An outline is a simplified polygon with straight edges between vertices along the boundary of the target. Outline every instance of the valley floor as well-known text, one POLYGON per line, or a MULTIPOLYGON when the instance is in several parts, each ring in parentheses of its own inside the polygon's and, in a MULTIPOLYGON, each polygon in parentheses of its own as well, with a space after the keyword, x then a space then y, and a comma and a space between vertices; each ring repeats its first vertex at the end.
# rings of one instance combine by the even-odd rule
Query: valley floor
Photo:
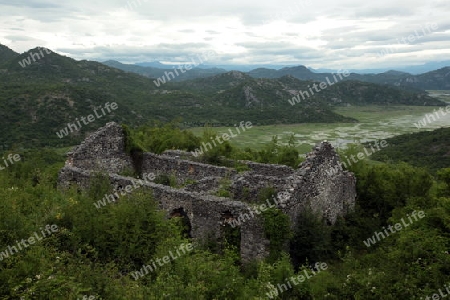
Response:
MULTIPOLYGON (((304 154, 310 151, 312 146, 323 140, 327 140, 332 143, 335 147, 344 147, 349 143, 360 143, 389 138, 397 135, 427 130, 433 130, 437 128, 450 126, 450 114, 435 121, 427 123, 425 127, 417 128, 415 124, 424 119, 425 114, 429 114, 440 107, 430 106, 364 106, 358 107, 352 106, 350 107, 340 107, 335 110, 338 114, 358 119, 361 123, 328 123, 288 124, 261 126, 256 126, 232 139, 230 141, 233 146, 242 148, 249 147, 253 149, 260 149, 271 140, 273 136, 277 135, 282 143, 286 143, 291 134, 295 134, 297 148, 300 153, 304 154)), ((204 129, 202 127, 188 129, 196 135, 200 137, 204 129)), ((214 130, 221 134, 227 132, 229 128, 225 127, 215 127, 214 130)))

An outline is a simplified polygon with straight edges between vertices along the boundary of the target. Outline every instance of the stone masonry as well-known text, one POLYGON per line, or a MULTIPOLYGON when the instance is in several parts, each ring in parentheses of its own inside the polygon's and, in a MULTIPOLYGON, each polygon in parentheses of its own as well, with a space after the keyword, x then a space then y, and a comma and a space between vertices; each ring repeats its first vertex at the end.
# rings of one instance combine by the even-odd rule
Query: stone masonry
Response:
MULTIPOLYGON (((139 167, 125 151, 125 136, 121 125, 111 122, 90 136, 81 144, 68 153, 66 164, 60 172, 58 182, 60 188, 66 188, 73 184, 83 189, 89 188, 92 176, 97 172, 106 173, 113 188, 118 190, 132 183, 133 177, 122 176, 119 174, 132 170, 138 170, 143 174, 150 174, 172 176, 182 188, 174 188, 152 182, 145 182, 142 187, 151 193, 161 209, 166 211, 168 217, 178 215, 181 210, 187 218, 190 225, 190 236, 194 239, 201 240, 213 238, 219 241, 223 236, 225 226, 229 226, 230 221, 246 214, 247 220, 241 223, 239 230, 241 235, 240 252, 242 261, 249 261, 253 259, 262 259, 268 255, 269 243, 264 233, 262 216, 253 213, 252 207, 262 199, 258 199, 261 189, 269 188, 275 192, 275 197, 278 203, 277 207, 289 216, 292 226, 295 226, 302 212, 309 209, 322 216, 327 223, 334 224, 339 216, 343 216, 354 208, 356 195, 355 186, 356 180, 353 174, 336 167, 339 165, 339 157, 329 143, 323 142, 317 145, 302 164, 295 170, 287 166, 266 164, 244 161, 239 162, 247 166, 247 171, 238 173, 236 169, 205 164, 197 161, 190 153, 177 150, 169 150, 160 155, 144 152, 139 167), (228 191, 230 197, 215 197, 219 189, 228 191), (336 172, 329 172, 330 168, 335 168, 336 172)), ((274 203, 273 199, 267 199, 267 202, 274 203)))

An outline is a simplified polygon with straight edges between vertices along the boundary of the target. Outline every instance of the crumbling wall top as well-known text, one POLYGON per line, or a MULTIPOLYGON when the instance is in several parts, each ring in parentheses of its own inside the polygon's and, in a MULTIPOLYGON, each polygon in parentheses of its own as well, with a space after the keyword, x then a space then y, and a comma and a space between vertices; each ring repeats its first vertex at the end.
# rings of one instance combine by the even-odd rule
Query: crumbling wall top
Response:
POLYGON ((122 127, 114 122, 110 122, 86 138, 80 145, 75 147, 72 151, 68 153, 68 160, 65 162, 70 166, 77 167, 83 169, 101 171, 112 173, 119 173, 127 169, 133 169, 133 165, 131 157, 125 153, 125 135, 122 127))

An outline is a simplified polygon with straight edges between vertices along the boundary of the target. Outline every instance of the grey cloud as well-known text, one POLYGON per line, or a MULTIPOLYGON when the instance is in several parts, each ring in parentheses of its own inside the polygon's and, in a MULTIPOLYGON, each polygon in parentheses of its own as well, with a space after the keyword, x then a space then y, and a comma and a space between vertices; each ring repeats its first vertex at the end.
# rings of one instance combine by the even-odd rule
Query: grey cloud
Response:
MULTIPOLYGON (((43 1, 31 0, 14 0, 16 1, 7 2, 9 3, 5 5, 11 6, 15 6, 21 8, 25 7, 38 9, 59 8, 64 7, 64 5, 60 4, 59 4, 55 1, 49 1, 41 0, 43 1)), ((0 5, 2 4, 1 2, 0 5)))
POLYGON ((83 48, 74 49, 58 48, 57 51, 64 53, 70 53, 81 59, 98 59, 103 61, 106 60, 111 59, 128 62, 133 62, 149 60, 180 61, 189 61, 190 58, 207 51, 212 51, 206 47, 209 44, 203 43, 190 43, 181 45, 161 44, 150 47, 137 48, 131 47, 110 47, 98 46, 87 50, 83 48))
POLYGON ((406 6, 402 7, 396 7, 388 6, 390 7, 383 6, 385 7, 369 8, 361 11, 357 13, 355 13, 356 16, 361 17, 391 17, 406 16, 410 16, 414 14, 414 9, 410 8, 406 6))
MULTIPOLYGON (((5 43, 14 50, 19 51, 42 45, 78 59, 96 59, 100 60, 115 59, 125 62, 152 60, 180 61, 203 51, 214 50, 220 53, 219 63, 243 63, 272 62, 278 64, 312 64, 316 67, 326 67, 340 63, 369 67, 373 62, 360 58, 373 58, 383 49, 397 43, 397 39, 406 38, 427 23, 436 21, 438 29, 400 49, 398 54, 410 54, 406 59, 388 55, 383 58, 383 64, 402 64, 422 61, 424 57, 440 57, 450 49, 449 22, 450 1, 446 0, 427 2, 420 0, 378 0, 374 2, 355 0, 303 0, 286 0, 281 4, 267 0, 232 0, 222 1, 190 0, 153 1, 145 0, 128 0, 136 4, 134 8, 126 10, 127 0, 70 1, 42 0, 19 0, 6 4, 0 0, 0 43, 5 43), (296 32, 296 24, 308 29, 309 23, 320 21, 312 34, 306 31, 296 32), (387 29, 386 22, 393 22, 387 29), (299 47, 299 40, 306 41, 299 47), (224 51, 231 47, 230 54, 224 51), (200 41, 190 43, 185 41, 200 41)), ((379 60, 371 67, 378 67, 379 60)))
POLYGON ((38 40, 32 37, 25 36, 21 35, 23 36, 18 36, 8 35, 10 36, 6 36, 4 37, 14 42, 27 41, 38 41, 38 40))

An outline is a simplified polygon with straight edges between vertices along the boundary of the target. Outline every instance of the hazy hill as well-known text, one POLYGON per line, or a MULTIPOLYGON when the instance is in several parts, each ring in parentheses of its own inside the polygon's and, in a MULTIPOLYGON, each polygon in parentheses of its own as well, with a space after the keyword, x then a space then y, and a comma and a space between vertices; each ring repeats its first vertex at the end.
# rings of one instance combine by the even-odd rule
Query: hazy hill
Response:
MULTIPOLYGON (((136 63, 135 65, 141 66, 144 67, 150 67, 164 69, 164 68, 168 68, 169 66, 158 61, 155 61, 151 62, 146 62, 136 63)), ((110 60, 110 62, 115 62, 112 60, 110 60)))
POLYGON ((429 96, 423 92, 417 92, 399 89, 392 86, 382 86, 373 83, 356 81, 350 80, 352 81, 342 81, 320 92, 318 95, 323 98, 328 102, 334 103, 336 105, 345 105, 349 104, 354 105, 364 105, 368 104, 375 105, 406 105, 429 106, 444 106, 446 103, 429 96))
MULTIPOLYGON (((423 93, 412 92, 399 89, 395 87, 383 86, 371 83, 355 81, 344 81, 336 83, 317 93, 311 94, 309 89, 318 82, 299 80, 292 76, 286 76, 276 79, 252 78, 244 73, 233 71, 207 78, 188 81, 175 84, 181 89, 201 90, 204 95, 212 98, 214 102, 222 107, 230 107, 238 110, 237 115, 249 116, 256 112, 265 122, 274 123, 290 123, 292 119, 301 122, 329 122, 330 120, 343 122, 354 121, 331 112, 332 106, 351 105, 437 105, 444 106, 444 103, 423 93), (293 98, 299 95, 300 90, 310 94, 293 106, 293 98)), ((229 117, 234 119, 233 115, 229 117)))
MULTIPOLYGON (((432 61, 421 65, 401 66, 392 66, 389 68, 363 69, 348 69, 350 73, 365 74, 378 74, 387 72, 393 69, 397 71, 416 75, 425 73, 445 67, 450 65, 450 60, 446 60, 444 61, 432 61)), ((215 64, 210 64, 206 63, 199 66, 199 68, 217 68, 229 71, 235 70, 243 72, 247 72, 258 69, 273 69, 277 70, 288 67, 293 67, 293 65, 260 64, 246 65, 215 64)), ((157 61, 153 61, 151 62, 143 62, 135 63, 135 65, 165 69, 171 66, 157 61)), ((308 69, 315 73, 330 73, 336 72, 336 69, 322 68, 316 68, 308 67, 308 69)))
POLYGON ((300 65, 301 66, 290 67, 286 67, 279 70, 272 69, 266 68, 259 68, 248 72, 249 75, 255 78, 279 78, 284 76, 289 75, 301 80, 325 80, 325 76, 331 76, 331 73, 315 73, 310 70, 304 66, 300 65))
MULTIPOLYGON (((441 90, 450 89, 450 67, 446 67, 441 69, 417 75, 412 75, 408 73, 392 70, 383 73, 375 74, 364 74, 352 73, 343 80, 356 80, 364 82, 369 82, 378 84, 391 85, 407 89, 418 89, 422 90, 437 89, 441 90)), ((248 72, 249 75, 256 78, 279 78, 286 75, 290 75, 301 80, 309 80, 326 81, 326 78, 333 78, 333 73, 315 73, 303 66, 298 66, 296 67, 288 67, 280 70, 270 69, 256 69, 248 72)))
POLYGON ((339 105, 371 105, 444 105, 446 104, 421 92, 414 92, 402 90, 395 87, 383 86, 371 83, 356 81, 343 81, 335 83, 334 78, 329 81, 334 84, 317 92, 311 87, 319 82, 308 80, 300 80, 290 75, 275 79, 253 78, 244 73, 234 71, 202 79, 198 79, 176 84, 186 89, 200 90, 209 95, 217 94, 214 98, 223 104, 239 108, 256 107, 273 107, 280 104, 285 106, 294 97, 301 91, 309 94, 299 103, 294 104, 299 106, 324 105, 330 106, 339 105), (310 92, 310 87, 314 93, 310 92))
MULTIPOLYGON (((413 75, 402 71, 390 70, 382 73, 372 74, 367 74, 351 73, 351 75, 343 80, 355 80, 379 84, 396 86, 405 89, 411 90, 450 89, 450 67, 446 67, 441 69, 417 75, 413 75)), ((274 69, 261 67, 246 72, 246 74, 254 78, 269 78, 274 79, 289 75, 301 80, 307 80, 326 81, 326 78, 332 78, 336 72, 314 72, 304 66, 300 65, 298 66, 284 67, 280 69, 274 69)), ((151 78, 156 78, 164 76, 165 72, 173 71, 170 66, 158 63, 125 64, 115 61, 107 61, 103 64, 129 72, 136 73, 151 78)), ((178 76, 170 81, 177 82, 186 80, 206 77, 227 72, 224 68, 203 67, 201 68, 196 68, 178 76)))
MULTIPOLYGON (((329 106, 324 102, 312 97, 293 107, 289 104, 288 100, 293 98, 297 92, 292 85, 285 84, 282 80, 274 79, 247 79, 224 91, 220 91, 214 99, 222 106, 231 107, 236 108, 240 113, 248 114, 251 112, 258 112, 258 115, 270 123, 291 123, 290 119, 298 123, 307 122, 354 122, 355 120, 334 113, 329 106)), ((306 86, 309 82, 302 82, 295 79, 297 86, 302 85, 306 86)), ((241 78, 245 78, 245 74, 241 74, 241 78)), ((234 74, 238 74, 235 70, 234 74)))
POLYGON ((450 67, 445 67, 438 70, 433 71, 418 75, 414 76, 407 76, 400 79, 394 85, 401 86, 405 86, 419 88, 423 89, 440 90, 450 90, 450 67))
POLYGON ((178 83, 175 85, 179 88, 185 90, 196 91, 203 94, 210 95, 214 95, 222 92, 231 88, 235 87, 241 83, 246 81, 250 81, 255 80, 245 73, 237 71, 228 71, 230 72, 223 73, 208 77, 204 78, 200 78, 178 83))
MULTIPOLYGON (((170 72, 175 73, 173 68, 177 68, 178 66, 161 65, 158 67, 146 66, 142 66, 134 64, 123 64, 119 62, 110 60, 102 63, 108 66, 116 68, 127 72, 131 72, 139 74, 149 78, 157 78, 165 76, 166 72, 170 72)), ((226 72, 226 70, 217 68, 194 68, 190 70, 183 73, 177 69, 179 76, 171 77, 170 80, 175 82, 197 78, 201 78, 211 76, 222 73, 226 72)))
POLYGON ((446 67, 441 69, 417 75, 391 70, 387 72, 378 74, 357 74, 353 73, 347 79, 363 81, 381 84, 391 85, 406 89, 425 90, 445 90, 450 89, 450 67, 446 67))

